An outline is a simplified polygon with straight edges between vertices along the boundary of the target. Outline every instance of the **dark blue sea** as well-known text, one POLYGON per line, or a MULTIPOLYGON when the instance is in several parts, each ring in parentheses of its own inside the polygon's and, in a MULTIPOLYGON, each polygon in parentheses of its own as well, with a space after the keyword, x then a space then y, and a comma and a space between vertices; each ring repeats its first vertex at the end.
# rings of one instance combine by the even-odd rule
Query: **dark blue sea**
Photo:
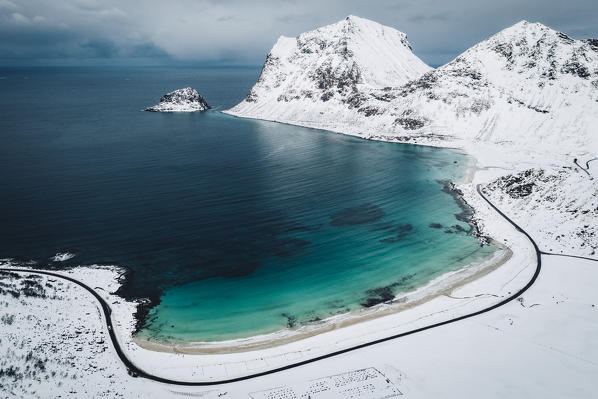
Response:
POLYGON ((443 181, 462 179, 469 161, 466 155, 450 150, 369 141, 318 130, 232 117, 219 112, 241 101, 259 75, 259 69, 123 68, 33 68, 0 70, 0 257, 37 262, 39 267, 58 268, 98 264, 123 266, 130 272, 118 293, 127 299, 150 298, 153 304, 140 313, 139 334, 156 340, 209 341, 244 337, 298 326, 380 303, 398 292, 412 290, 442 274, 488 257, 495 248, 480 245, 466 222, 456 219, 462 208, 444 188, 443 181), (214 109, 205 112, 173 114, 142 112, 145 107, 156 104, 164 93, 187 86, 197 89, 214 109), (52 261, 58 252, 75 255, 64 262, 52 261))

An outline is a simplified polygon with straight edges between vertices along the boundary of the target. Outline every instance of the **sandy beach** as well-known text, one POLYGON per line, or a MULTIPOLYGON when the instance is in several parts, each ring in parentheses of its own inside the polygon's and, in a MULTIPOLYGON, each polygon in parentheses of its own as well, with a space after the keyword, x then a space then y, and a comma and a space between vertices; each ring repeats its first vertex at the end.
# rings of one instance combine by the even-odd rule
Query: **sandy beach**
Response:
POLYGON ((488 274, 509 260, 512 253, 510 249, 504 246, 498 249, 493 257, 477 264, 469 265, 455 272, 450 272, 438 277, 425 286, 414 291, 396 296, 392 301, 354 312, 331 317, 310 325, 303 326, 299 328, 282 330, 271 334, 256 336, 236 340, 208 342, 163 342, 147 340, 136 335, 132 341, 141 347, 148 350, 178 354, 198 355, 203 354, 221 354, 243 352, 275 347, 318 335, 327 332, 350 326, 369 320, 414 308, 439 296, 451 296, 456 289, 488 274))

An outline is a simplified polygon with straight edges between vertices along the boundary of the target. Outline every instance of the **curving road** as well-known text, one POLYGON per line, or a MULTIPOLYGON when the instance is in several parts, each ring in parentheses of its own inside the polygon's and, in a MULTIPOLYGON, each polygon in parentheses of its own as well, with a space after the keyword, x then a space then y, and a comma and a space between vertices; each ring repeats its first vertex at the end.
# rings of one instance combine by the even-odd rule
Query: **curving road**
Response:
POLYGON ((10 268, 0 268, 0 271, 33 273, 51 276, 64 279, 82 287, 92 294, 101 305, 106 322, 109 335, 115 350, 131 376, 144 378, 163 383, 185 386, 210 386, 236 382, 264 376, 291 369, 342 354, 399 338, 473 317, 488 312, 504 305, 517 298, 533 285, 541 271, 541 253, 537 245, 530 235, 521 228, 494 205, 490 201, 482 192, 479 183, 476 188, 479 195, 497 212, 518 230, 527 237, 534 247, 537 257, 537 264, 535 272, 530 281, 516 293, 491 306, 476 312, 427 326, 365 343, 317 357, 270 370, 240 377, 216 381, 194 382, 173 380, 150 374, 140 369, 127 358, 116 337, 111 320, 111 308, 98 293, 85 284, 73 278, 52 272, 26 269, 10 268))
POLYGON ((587 161, 586 160, 585 166, 586 164, 585 168, 580 165, 577 158, 574 158, 573 163, 577 166, 589 176, 590 176, 593 180, 592 175, 589 171, 590 167, 590 162, 592 162, 598 160, 598 158, 594 158, 587 161))
POLYGON ((582 256, 566 254, 560 254, 547 252, 541 251, 540 252, 542 255, 553 256, 569 257, 572 258, 583 259, 585 260, 598 262, 598 259, 591 258, 582 256))

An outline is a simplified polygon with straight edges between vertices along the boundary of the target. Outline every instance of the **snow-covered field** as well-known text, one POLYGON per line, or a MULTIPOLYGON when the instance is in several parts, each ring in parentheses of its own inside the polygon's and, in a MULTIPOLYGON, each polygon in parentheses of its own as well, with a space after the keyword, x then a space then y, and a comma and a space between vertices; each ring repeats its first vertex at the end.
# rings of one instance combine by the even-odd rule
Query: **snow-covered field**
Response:
POLYGON ((506 397, 595 398, 595 376, 598 372, 598 297, 593 282, 598 279, 598 269, 595 262, 557 256, 542 256, 542 271, 535 284, 519 299, 483 315, 270 375, 236 383, 209 387, 188 387, 164 384, 129 376, 110 345, 99 308, 91 295, 75 284, 48 277, 31 277, 26 273, 16 276, 3 274, 0 298, 0 397, 11 398, 103 397, 152 398, 200 397, 205 398, 300 398, 366 398, 377 399, 397 397, 427 398, 438 397, 469 397, 502 398, 506 397), (45 297, 21 294, 17 301, 7 290, 43 286, 45 297))
POLYGON ((500 205, 502 210, 513 216, 516 222, 522 225, 541 243, 540 248, 543 252, 591 257, 598 260, 598 182, 593 176, 598 177, 598 173, 594 173, 598 168, 584 172, 572 162, 568 165, 530 168, 523 171, 502 176, 485 186, 485 191, 492 200, 500 205))
MULTIPOLYGON (((13 398, 99 397, 114 398, 131 386, 130 378, 116 355, 107 333, 102 312, 98 304, 89 293, 77 285, 62 279, 31 273, 0 272, 0 397, 13 398)), ((149 390, 139 383, 135 390, 129 390, 124 397, 146 397, 149 390)))
MULTIPOLYGON (((133 306, 111 295, 117 286, 119 270, 109 268, 75 269, 66 273, 91 286, 110 304, 119 344, 136 367, 162 377, 187 381, 214 381, 262 372, 483 309, 519 291, 534 275, 536 254, 529 240, 490 207, 475 190, 478 183, 492 202, 533 237, 541 251, 597 258, 598 192, 595 177, 598 164, 591 161, 598 153, 598 43, 594 40, 573 40, 540 24, 520 23, 475 46, 450 63, 432 71, 412 54, 404 33, 360 18, 352 17, 293 39, 281 38, 270 53, 260 79, 243 102, 228 112, 234 115, 321 128, 365 138, 462 148, 477 160, 476 171, 457 187, 476 212, 475 218, 482 231, 511 250, 509 260, 457 286, 448 277, 435 282, 438 295, 420 300, 423 292, 409 293, 413 305, 398 313, 389 311, 390 304, 376 308, 385 315, 277 347, 238 353, 206 355, 151 351, 141 348, 131 340, 133 306)), ((598 372, 598 294, 594 286, 598 273, 595 261, 542 254, 542 270, 536 282, 519 298, 484 314, 277 373, 245 381, 203 388, 168 385, 129 376, 110 344, 103 318, 93 297, 77 285, 56 279, 3 273, 0 280, 0 391, 7 397, 54 397, 63 396, 181 397, 317 398, 462 397, 564 397, 587 398, 596 396, 595 376, 598 372)))

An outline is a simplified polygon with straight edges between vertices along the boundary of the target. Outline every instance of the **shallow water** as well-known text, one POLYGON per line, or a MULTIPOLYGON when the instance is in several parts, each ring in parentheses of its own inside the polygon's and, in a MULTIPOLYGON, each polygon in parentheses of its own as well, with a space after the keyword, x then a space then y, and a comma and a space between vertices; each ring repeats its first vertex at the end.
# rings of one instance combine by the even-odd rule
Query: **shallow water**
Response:
POLYGON ((461 210, 450 195, 442 191, 440 180, 460 180, 469 160, 456 151, 367 141, 316 130, 236 118, 216 112, 240 101, 260 73, 253 69, 57 69, 1 70, 0 93, 0 171, 2 222, 0 233, 0 257, 18 257, 54 267, 100 263, 127 266, 132 272, 119 294, 129 298, 151 297, 159 305, 151 309, 140 334, 145 337, 194 341, 231 339, 293 327, 386 300, 395 293, 423 285, 436 276, 492 254, 493 246, 480 247, 476 239, 463 231, 470 227, 454 218, 461 210), (139 112, 146 106, 155 104, 164 92, 187 86, 196 88, 216 110, 190 114, 166 114, 139 112), (63 261, 53 262, 54 255, 67 252, 76 255, 63 261))

